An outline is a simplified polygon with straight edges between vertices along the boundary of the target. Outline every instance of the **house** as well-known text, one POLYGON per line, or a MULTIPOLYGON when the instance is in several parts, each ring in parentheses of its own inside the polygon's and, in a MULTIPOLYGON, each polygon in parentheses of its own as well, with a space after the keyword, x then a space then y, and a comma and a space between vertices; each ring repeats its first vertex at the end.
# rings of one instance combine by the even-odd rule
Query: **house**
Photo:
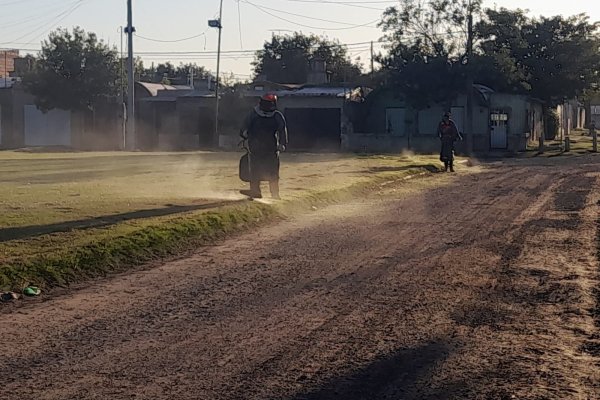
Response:
POLYGON ((36 106, 34 96, 26 92, 19 78, 10 78, 9 84, 4 86, 0 85, 0 149, 10 149, 28 147, 65 147, 86 150, 114 150, 119 149, 122 142, 122 121, 119 116, 123 114, 121 107, 116 99, 105 99, 97 104, 94 110, 74 111, 55 109, 44 112, 36 106))
MULTIPOLYGON (((294 89, 274 90, 268 91, 278 96, 278 108, 285 116, 288 129, 290 150, 299 151, 337 151, 341 149, 342 135, 350 130, 351 126, 347 112, 349 102, 361 102, 363 89, 337 85, 307 85, 297 85, 294 89)), ((255 98, 254 105, 261 96, 267 92, 254 89, 245 94, 246 98, 255 98)))
MULTIPOLYGON (((380 88, 367 96, 365 101, 352 117, 354 132, 343 135, 343 149, 350 151, 383 152, 408 150, 420 152, 435 152, 439 150, 439 140, 437 136, 437 127, 444 113, 449 110, 460 131, 465 132, 467 96, 463 94, 443 104, 437 104, 418 110, 412 108, 405 97, 392 88, 380 88)), ((497 93, 487 87, 480 85, 474 85, 473 124, 473 150, 477 152, 502 151, 515 152, 525 150, 529 142, 537 141, 544 131, 543 105, 541 101, 522 95, 497 93)))
POLYGON ((590 100, 589 108, 590 112, 589 117, 589 123, 593 122, 598 130, 599 128, 600 130, 600 96, 596 96, 590 100))
POLYGON ((19 58, 19 50, 0 50, 0 78, 5 79, 11 77, 15 70, 15 60, 19 58))
POLYGON ((256 81, 243 88, 241 95, 248 109, 257 104, 260 97, 267 93, 278 95, 278 108, 285 116, 288 128, 289 140, 289 149, 295 151, 337 151, 341 150, 342 134, 351 130, 349 115, 350 103, 361 102, 368 89, 345 83, 330 83, 325 61, 320 59, 313 59, 310 63, 310 68, 306 83, 300 84, 281 84, 268 81, 266 76, 258 77, 256 81))
POLYGON ((76 139, 73 134, 73 127, 76 123, 71 112, 63 110, 54 110, 44 113, 36 107, 34 97, 26 92, 20 84, 16 83, 0 89, 0 148, 7 148, 36 147, 43 146, 55 146, 72 147, 76 139))
POLYGON ((172 150, 195 149, 212 146, 212 137, 214 130, 214 92, 201 87, 193 89, 188 86, 178 86, 152 83, 136 82, 136 147, 143 150, 172 150))

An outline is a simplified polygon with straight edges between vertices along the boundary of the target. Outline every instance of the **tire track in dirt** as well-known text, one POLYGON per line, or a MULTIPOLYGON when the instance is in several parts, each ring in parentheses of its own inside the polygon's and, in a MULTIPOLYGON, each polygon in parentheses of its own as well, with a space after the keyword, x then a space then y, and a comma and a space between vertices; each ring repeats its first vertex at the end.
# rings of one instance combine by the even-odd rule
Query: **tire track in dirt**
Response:
MULTIPOLYGON (((589 207, 585 200, 583 211, 559 210, 563 204, 581 205, 589 180, 577 178, 578 171, 532 165, 488 170, 480 174, 460 176, 450 186, 443 176, 431 178, 446 186, 393 194, 394 187, 380 200, 368 199, 320 211, 205 248, 192 257, 158 266, 154 270, 116 277, 79 292, 13 313, 0 315, 0 335, 11 340, 0 343, 0 350, 8 361, 0 371, 0 395, 35 395, 40 399, 78 398, 285 399, 382 399, 501 398, 516 393, 528 399, 549 389, 520 393, 517 389, 530 379, 539 379, 538 367, 551 368, 556 360, 542 352, 557 349, 546 342, 581 322, 582 313, 562 322, 569 301, 578 306, 581 299, 569 298, 562 290, 566 272, 536 267, 528 258, 540 256, 532 246, 536 234, 548 235, 549 246, 541 249, 554 257, 560 248, 552 240, 572 239, 587 222, 589 207), (562 195, 574 179, 579 190, 571 200, 562 195), (33 322, 37 329, 23 334, 33 322)), ((580 379, 586 371, 571 362, 545 374, 551 379, 562 378, 567 368, 580 379)), ((554 383, 554 390, 563 390, 561 398, 575 398, 586 384, 554 383)), ((564 345, 567 362, 584 334, 564 345)), ((409 186, 419 189, 420 182, 410 182, 409 186)))

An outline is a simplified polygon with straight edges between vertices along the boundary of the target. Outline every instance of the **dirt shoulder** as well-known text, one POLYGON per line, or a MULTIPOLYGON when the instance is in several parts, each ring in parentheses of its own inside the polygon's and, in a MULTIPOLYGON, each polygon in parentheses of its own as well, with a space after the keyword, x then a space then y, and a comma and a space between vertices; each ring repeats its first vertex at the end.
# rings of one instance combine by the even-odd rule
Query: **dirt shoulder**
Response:
POLYGON ((156 154, 101 153, 37 154, 1 152, 0 177, 0 290, 18 290, 29 284, 51 287, 62 286, 183 252, 225 235, 269 221, 294 208, 307 208, 325 202, 338 201, 372 184, 413 174, 435 170, 435 157, 356 156, 332 154, 286 154, 283 160, 282 193, 286 201, 276 204, 267 200, 257 204, 251 203, 236 191, 244 187, 237 177, 237 153, 176 153, 156 154))
POLYGON ((515 164, 489 168, 479 174, 460 175, 450 183, 441 175, 399 186, 388 185, 382 195, 319 209, 207 247, 191 257, 155 266, 152 270, 114 277, 83 290, 0 316, 0 352, 5 356, 4 368, 0 369, 0 394, 9 397, 19 394, 44 399, 80 398, 85 399, 124 398, 239 399, 593 399, 600 398, 598 360, 590 350, 599 330, 594 324, 595 289, 598 285, 597 230, 600 166, 593 160, 560 167, 515 164))

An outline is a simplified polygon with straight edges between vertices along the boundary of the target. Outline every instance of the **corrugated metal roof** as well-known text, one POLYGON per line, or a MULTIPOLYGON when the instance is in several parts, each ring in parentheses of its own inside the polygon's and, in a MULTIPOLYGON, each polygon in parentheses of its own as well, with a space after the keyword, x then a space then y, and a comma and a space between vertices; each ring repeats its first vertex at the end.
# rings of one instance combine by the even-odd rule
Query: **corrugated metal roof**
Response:
POLYGON ((188 86, 176 86, 168 85, 160 83, 136 82, 136 84, 144 88, 151 96, 155 97, 159 95, 159 92, 172 91, 188 91, 192 89, 188 86))
POLYGON ((180 97, 192 97, 209 98, 213 98, 215 97, 215 93, 211 91, 207 90, 192 90, 180 97))
POLYGON ((342 98, 352 93, 354 89, 339 87, 304 87, 296 90, 285 90, 263 91, 250 90, 243 93, 244 97, 259 97, 267 93, 272 93, 280 97, 338 97, 342 98))
POLYGON ((292 91, 282 91, 280 96, 300 96, 323 97, 344 97, 346 94, 351 92, 351 90, 340 87, 306 87, 301 89, 292 91))

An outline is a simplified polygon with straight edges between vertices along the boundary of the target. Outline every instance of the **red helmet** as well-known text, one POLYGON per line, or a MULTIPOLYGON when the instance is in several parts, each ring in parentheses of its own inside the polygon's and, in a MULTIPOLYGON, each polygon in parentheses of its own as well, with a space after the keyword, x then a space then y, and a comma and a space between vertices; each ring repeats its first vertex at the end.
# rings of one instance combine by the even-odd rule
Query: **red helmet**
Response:
POLYGON ((261 97, 259 104, 260 109, 265 112, 274 112, 277 108, 277 103, 278 97, 274 94, 266 94, 261 97))

